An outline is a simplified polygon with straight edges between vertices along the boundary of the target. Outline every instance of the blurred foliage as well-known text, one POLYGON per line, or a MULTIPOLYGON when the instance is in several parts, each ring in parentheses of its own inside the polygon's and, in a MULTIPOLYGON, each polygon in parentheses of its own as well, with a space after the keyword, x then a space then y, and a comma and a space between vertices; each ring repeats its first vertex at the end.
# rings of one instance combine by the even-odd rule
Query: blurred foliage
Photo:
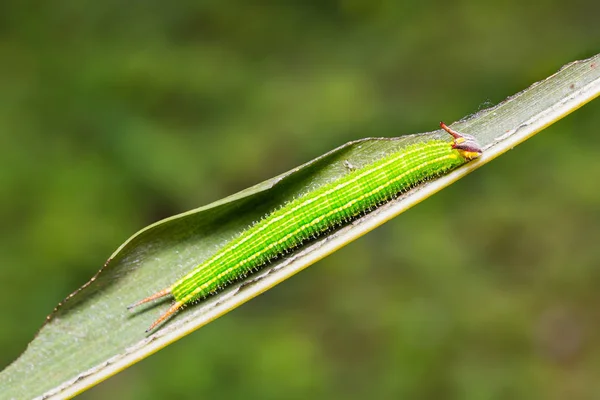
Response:
MULTIPOLYGON (((435 129, 440 118, 448 122, 495 103, 554 72, 564 63, 598 53, 598 3, 591 0, 488 3, 406 2, 387 0, 237 1, 121 2, 6 0, 0 3, 0 222, 0 368, 16 358, 57 302, 88 280, 127 237, 151 222, 213 201, 289 169, 347 141, 368 136, 393 136, 435 129)), ((241 308, 89 391, 81 398, 261 398, 333 398, 588 399, 600 394, 600 295, 597 288, 600 277, 600 220, 599 103, 595 102, 436 196, 241 308)))

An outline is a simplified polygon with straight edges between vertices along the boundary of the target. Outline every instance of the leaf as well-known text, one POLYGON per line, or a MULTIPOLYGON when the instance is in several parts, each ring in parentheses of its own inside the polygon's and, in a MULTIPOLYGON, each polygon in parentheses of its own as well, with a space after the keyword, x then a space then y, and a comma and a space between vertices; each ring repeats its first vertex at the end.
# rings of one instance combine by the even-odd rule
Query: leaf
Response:
POLYGON ((1 398, 66 398, 79 393, 244 303, 388 220, 515 146, 596 97, 600 94, 600 54, 589 59, 571 63, 552 76, 513 96, 497 106, 480 112, 452 126, 458 130, 476 136, 485 150, 483 156, 448 175, 420 187, 347 226, 310 244, 292 255, 270 265, 240 284, 234 285, 224 292, 181 312, 152 334, 147 336, 144 329, 168 307, 169 302, 148 306, 131 313, 126 310, 127 305, 169 285, 275 207, 346 173, 344 160, 358 166, 374 161, 389 151, 424 138, 447 136, 440 131, 391 139, 365 139, 346 144, 302 166, 215 203, 158 222, 136 233, 113 254, 102 270, 85 285, 59 305, 23 354, 0 374, 1 398))

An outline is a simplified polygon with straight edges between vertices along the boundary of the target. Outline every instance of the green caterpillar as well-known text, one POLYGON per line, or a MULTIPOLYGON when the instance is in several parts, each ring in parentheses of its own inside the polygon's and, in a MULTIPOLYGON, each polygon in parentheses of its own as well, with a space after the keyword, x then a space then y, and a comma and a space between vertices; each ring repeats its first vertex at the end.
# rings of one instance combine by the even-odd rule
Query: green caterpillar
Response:
POLYGON ((240 280, 269 262, 334 227, 349 221, 392 199, 399 194, 423 182, 445 174, 468 161, 478 157, 483 152, 473 137, 454 131, 442 122, 440 126, 454 137, 454 141, 433 140, 410 145, 373 163, 351 172, 339 179, 286 204, 249 228, 227 244, 219 251, 169 287, 133 304, 130 308, 167 296, 172 296, 176 302, 148 328, 147 332, 153 329, 186 305, 214 294, 233 282, 240 280))

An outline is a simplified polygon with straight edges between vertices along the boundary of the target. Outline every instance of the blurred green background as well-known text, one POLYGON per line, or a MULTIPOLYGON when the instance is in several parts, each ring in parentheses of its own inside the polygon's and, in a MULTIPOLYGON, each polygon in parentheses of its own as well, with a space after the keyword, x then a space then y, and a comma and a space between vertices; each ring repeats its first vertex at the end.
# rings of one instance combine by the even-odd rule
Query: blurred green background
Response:
MULTIPOLYGON (((0 2, 0 369, 17 357, 58 302, 88 280, 127 237, 156 220, 211 202, 292 168, 349 140, 370 136, 390 136, 434 130, 440 119, 450 122, 494 104, 554 72, 567 62, 594 55, 600 49, 599 2, 588 0, 487 3, 472 2, 365 0, 116 2, 7 0, 0 2)), ((600 246, 600 156, 600 103, 596 101, 398 218, 244 306, 85 393, 81 398, 182 398, 331 399, 396 398, 425 399, 591 399, 600 396, 600 246)))

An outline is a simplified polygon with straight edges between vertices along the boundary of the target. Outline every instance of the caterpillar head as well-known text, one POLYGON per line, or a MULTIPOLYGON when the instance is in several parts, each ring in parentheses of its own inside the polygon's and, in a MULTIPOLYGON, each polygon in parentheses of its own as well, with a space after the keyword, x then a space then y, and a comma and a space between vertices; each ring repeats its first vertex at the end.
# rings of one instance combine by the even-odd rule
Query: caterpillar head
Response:
POLYGON ((468 161, 477 158, 481 155, 483 151, 478 143, 474 137, 470 135, 460 133, 454 130, 447 126, 444 122, 440 122, 440 127, 453 136, 454 140, 452 144, 452 148, 458 150, 462 157, 468 161))

